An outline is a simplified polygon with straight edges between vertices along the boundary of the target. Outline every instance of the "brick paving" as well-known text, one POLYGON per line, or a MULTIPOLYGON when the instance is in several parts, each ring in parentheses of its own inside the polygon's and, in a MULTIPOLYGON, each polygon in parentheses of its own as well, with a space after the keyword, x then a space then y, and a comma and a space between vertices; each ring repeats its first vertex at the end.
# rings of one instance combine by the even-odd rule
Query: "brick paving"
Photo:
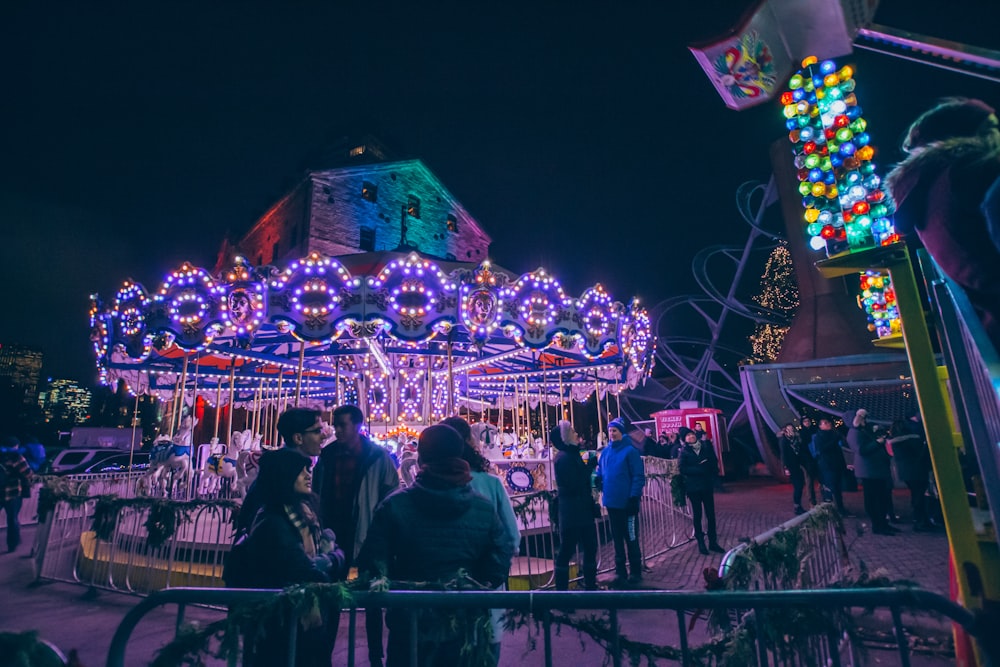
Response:
MULTIPOLYGON (((78 648, 84 667, 103 665, 112 634, 124 614, 137 602, 137 597, 105 592, 89 598, 82 587, 57 582, 31 588, 33 562, 26 557, 27 547, 23 546, 20 553, 0 555, 0 630, 15 631, 38 630, 41 636, 63 649, 78 648)), ((896 491, 895 507, 904 518, 899 536, 875 536, 865 529, 864 519, 848 519, 849 549, 853 563, 865 562, 871 569, 884 568, 890 578, 911 580, 931 591, 948 594, 948 544, 944 534, 913 533, 907 522, 908 502, 905 491, 896 491)), ((791 487, 764 478, 727 483, 725 492, 716 493, 720 543, 729 549, 742 539, 760 534, 792 518, 791 487)), ((644 581, 644 588, 694 591, 703 589, 702 569, 718 566, 721 555, 700 556, 694 541, 666 553, 650 565, 644 581)), ((128 665, 146 664, 155 650, 172 635, 173 615, 164 610, 148 616, 139 626, 131 644, 128 665)), ((667 642, 676 632, 676 619, 661 612, 625 612, 621 615, 624 634, 641 640, 667 642)), ((602 664, 602 657, 571 631, 554 637, 555 664, 581 666, 602 664)), ((527 666, 544 664, 541 650, 528 652, 526 631, 504 636, 501 665, 527 666)), ((861 493, 845 494, 848 510, 861 514, 861 493)), ((890 665, 899 660, 894 653, 879 651, 877 664, 890 665)), ((346 642, 340 641, 333 664, 346 664, 346 642)), ((912 664, 935 665, 950 664, 949 659, 917 658, 912 664)), ((929 632, 947 636, 948 626, 940 622, 931 623, 929 632)), ((693 646, 703 640, 703 622, 690 637, 693 646)), ((211 618, 212 611, 193 609, 188 617, 211 618)), ((25 545, 32 544, 34 529, 28 526, 24 536, 25 545)), ((362 646, 357 665, 366 665, 362 646)), ((908 626, 918 621, 907 619, 908 626)))

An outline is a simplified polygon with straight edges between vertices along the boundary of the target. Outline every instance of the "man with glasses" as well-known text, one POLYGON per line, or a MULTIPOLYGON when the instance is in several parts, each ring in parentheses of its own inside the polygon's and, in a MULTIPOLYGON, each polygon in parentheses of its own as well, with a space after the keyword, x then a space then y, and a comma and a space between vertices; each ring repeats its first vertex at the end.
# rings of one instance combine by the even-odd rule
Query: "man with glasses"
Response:
MULTIPOLYGON (((276 427, 284 443, 285 448, 294 449, 311 458, 319 456, 325 438, 324 425, 321 419, 321 413, 317 410, 305 408, 290 408, 281 414, 276 427)), ((236 527, 236 539, 249 531, 263 502, 255 482, 249 488, 242 504, 236 527)), ((258 462, 261 469, 267 466, 270 452, 265 451, 258 462)))
MULTIPOLYGON (((333 424, 336 440, 323 450, 313 474, 313 490, 320 498, 320 527, 332 529, 336 535, 338 545, 344 550, 348 568, 353 567, 367 535, 376 507, 391 493, 399 488, 399 475, 387 450, 373 443, 362 432, 365 416, 357 406, 343 405, 333 411, 333 424)), ((366 613, 366 627, 370 663, 374 666, 382 664, 382 616, 380 610, 368 609, 366 613)))

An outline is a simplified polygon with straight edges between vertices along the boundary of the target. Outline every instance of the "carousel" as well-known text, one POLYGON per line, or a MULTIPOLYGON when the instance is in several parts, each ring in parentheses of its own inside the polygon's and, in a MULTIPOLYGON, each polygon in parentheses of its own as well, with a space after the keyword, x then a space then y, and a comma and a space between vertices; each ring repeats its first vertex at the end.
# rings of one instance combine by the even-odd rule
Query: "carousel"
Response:
POLYGON ((188 439, 173 437, 172 457, 182 457, 192 444, 192 418, 215 415, 212 442, 188 452, 200 467, 209 452, 218 471, 230 460, 236 466, 233 414, 243 408, 238 441, 277 447, 276 416, 291 406, 312 407, 326 412, 343 403, 357 404, 367 416, 368 434, 401 455, 423 426, 460 412, 470 418, 486 456, 497 464, 497 471, 513 493, 550 488, 546 433, 562 416, 571 417, 579 402, 602 401, 604 414, 614 412, 619 393, 646 381, 651 371, 654 344, 648 315, 633 298, 627 305, 613 299, 599 283, 576 298, 566 295, 558 280, 541 269, 517 277, 485 261, 478 265, 435 260, 415 253, 381 252, 329 257, 314 253, 281 267, 254 267, 241 258, 219 275, 186 263, 166 276, 153 292, 136 282, 126 281, 109 302, 92 296, 91 333, 101 381, 114 386, 123 381, 134 394, 152 394, 164 402, 164 432, 188 439))

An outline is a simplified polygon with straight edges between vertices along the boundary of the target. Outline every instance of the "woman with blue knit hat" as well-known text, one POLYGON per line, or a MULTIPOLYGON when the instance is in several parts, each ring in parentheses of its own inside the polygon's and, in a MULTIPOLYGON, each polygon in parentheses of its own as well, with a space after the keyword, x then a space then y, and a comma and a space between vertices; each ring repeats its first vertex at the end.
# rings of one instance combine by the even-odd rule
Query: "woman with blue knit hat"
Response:
POLYGON ((642 582, 642 561, 638 535, 640 502, 645 482, 644 465, 639 451, 627 434, 628 428, 621 417, 611 420, 608 425, 609 445, 602 450, 594 482, 602 492, 602 501, 608 512, 615 552, 615 565, 616 577, 613 585, 617 587, 633 586, 642 582), (631 570, 629 575, 626 565, 626 559, 631 570))

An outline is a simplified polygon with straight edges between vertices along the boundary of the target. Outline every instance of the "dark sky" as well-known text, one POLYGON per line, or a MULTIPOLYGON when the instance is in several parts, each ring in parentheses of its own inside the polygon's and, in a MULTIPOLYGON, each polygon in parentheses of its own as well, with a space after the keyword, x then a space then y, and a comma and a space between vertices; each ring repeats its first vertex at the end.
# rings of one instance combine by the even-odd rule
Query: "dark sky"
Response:
MULTIPOLYGON (((746 0, 704 2, 564 3, 564 10, 514 2, 483 10, 475 3, 431 10, 436 3, 349 3, 361 8, 342 11, 335 3, 148 3, 111 13, 100 3, 7 3, 0 11, 0 52, 4 65, 0 128, 0 279, 7 288, 0 340, 43 346, 48 375, 93 381, 86 312, 91 291, 111 297, 122 280, 132 276, 154 291, 164 274, 184 260, 211 266, 224 234, 243 230, 298 176, 306 155, 342 135, 369 131, 398 153, 421 157, 493 236, 492 259, 518 272, 546 266, 574 296, 600 281, 621 301, 638 293, 647 305, 694 290, 689 259, 706 244, 744 242, 747 230, 735 211, 735 189, 746 180, 767 180, 767 145, 785 133, 777 103, 738 113, 726 109, 685 45, 720 33, 738 18, 746 0)), ((842 61, 856 64, 859 98, 884 166, 899 157, 895 147, 906 123, 941 95, 966 94, 1000 104, 1000 86, 860 50, 842 61)), ((950 0, 948 15, 930 1, 882 0, 877 23, 997 49, 1000 4, 990 0, 950 0)))

